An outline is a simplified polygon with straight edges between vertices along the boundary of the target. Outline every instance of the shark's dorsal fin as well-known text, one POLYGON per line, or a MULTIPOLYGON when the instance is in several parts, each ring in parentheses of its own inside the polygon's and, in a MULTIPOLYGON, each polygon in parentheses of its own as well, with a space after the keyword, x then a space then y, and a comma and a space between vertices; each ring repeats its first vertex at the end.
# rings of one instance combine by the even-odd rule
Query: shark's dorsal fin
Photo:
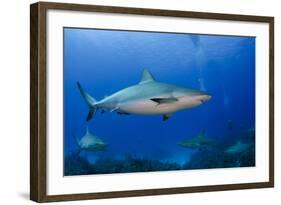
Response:
POLYGON ((155 81, 155 80, 151 73, 146 69, 144 69, 143 72, 141 80, 139 83, 140 84, 148 83, 151 82, 155 81))
POLYGON ((204 139, 205 137, 205 130, 203 129, 198 136, 199 139, 204 139))

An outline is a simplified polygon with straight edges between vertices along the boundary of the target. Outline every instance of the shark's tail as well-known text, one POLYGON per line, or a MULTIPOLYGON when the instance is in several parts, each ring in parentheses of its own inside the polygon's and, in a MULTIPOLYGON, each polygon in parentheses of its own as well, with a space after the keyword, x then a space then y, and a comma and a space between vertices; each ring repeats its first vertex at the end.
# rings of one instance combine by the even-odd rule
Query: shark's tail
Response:
POLYGON ((89 112, 87 117, 86 120, 89 121, 94 115, 96 113, 97 107, 95 103, 96 103, 96 100, 86 92, 84 90, 80 84, 81 83, 77 82, 78 90, 79 88, 80 93, 86 102, 89 107, 89 112))

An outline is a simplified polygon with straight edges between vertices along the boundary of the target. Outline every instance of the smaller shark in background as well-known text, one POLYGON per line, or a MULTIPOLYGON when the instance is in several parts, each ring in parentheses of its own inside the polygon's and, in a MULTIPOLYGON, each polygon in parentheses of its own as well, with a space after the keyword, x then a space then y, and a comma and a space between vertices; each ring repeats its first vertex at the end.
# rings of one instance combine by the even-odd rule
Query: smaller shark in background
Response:
POLYGON ((101 151, 105 150, 108 146, 109 145, 102 140, 96 136, 92 135, 89 131, 88 127, 87 126, 86 134, 82 137, 79 140, 76 136, 75 139, 77 144, 79 148, 79 152, 84 150, 85 151, 93 151, 91 152, 97 151, 101 151))
POLYGON ((214 139, 206 138, 205 135, 205 130, 201 131, 199 135, 193 138, 182 141, 177 143, 178 145, 183 147, 186 148, 193 149, 197 149, 201 150, 207 148, 216 144, 216 141, 214 139))
POLYGON ((241 153, 247 150, 250 146, 250 144, 248 143, 244 143, 240 141, 237 142, 233 145, 227 148, 224 152, 228 154, 236 154, 241 153))

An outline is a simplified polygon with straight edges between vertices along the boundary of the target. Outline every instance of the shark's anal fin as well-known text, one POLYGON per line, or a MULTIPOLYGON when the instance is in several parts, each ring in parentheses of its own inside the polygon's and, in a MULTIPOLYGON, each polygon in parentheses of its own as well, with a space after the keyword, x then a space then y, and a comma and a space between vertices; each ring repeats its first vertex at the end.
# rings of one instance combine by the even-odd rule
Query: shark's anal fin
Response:
POLYGON ((172 114, 173 113, 166 113, 168 114, 164 114, 162 119, 164 120, 162 121, 165 121, 169 119, 172 114))
POLYGON ((178 101, 178 99, 173 97, 169 98, 151 98, 150 100, 159 104, 172 103, 178 101))

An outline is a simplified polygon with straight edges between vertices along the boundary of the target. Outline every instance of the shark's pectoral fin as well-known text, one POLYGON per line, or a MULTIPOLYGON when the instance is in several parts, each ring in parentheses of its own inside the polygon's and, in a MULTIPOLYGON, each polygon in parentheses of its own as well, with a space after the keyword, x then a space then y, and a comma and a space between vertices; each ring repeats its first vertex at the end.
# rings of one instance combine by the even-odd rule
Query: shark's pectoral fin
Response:
POLYGON ((173 113, 167 113, 169 114, 164 114, 162 119, 164 120, 162 121, 165 121, 169 119, 172 114, 173 113))
POLYGON ((178 99, 173 97, 169 97, 171 98, 151 98, 150 100, 157 103, 158 104, 172 103, 178 101, 178 99))

